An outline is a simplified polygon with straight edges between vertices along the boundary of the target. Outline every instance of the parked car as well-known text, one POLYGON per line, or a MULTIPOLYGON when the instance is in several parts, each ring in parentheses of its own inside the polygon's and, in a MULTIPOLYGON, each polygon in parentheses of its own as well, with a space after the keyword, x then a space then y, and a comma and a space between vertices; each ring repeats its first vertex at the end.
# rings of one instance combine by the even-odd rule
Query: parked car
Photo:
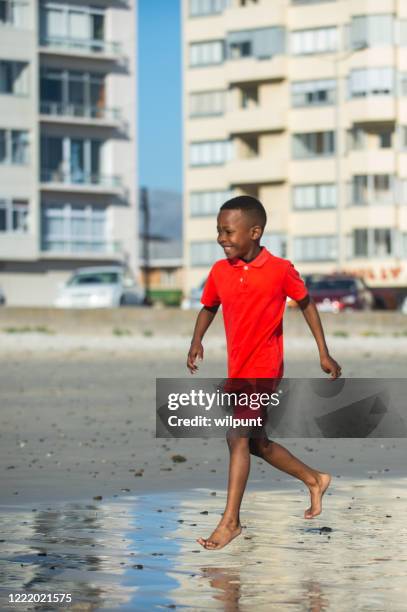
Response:
POLYGON ((402 302, 401 306, 401 310, 402 314, 403 314, 407 315, 407 295, 402 302))
POLYGON ((143 304, 145 299, 145 290, 139 286, 127 268, 119 265, 97 266, 77 269, 69 279, 61 288, 55 302, 55 307, 66 308, 112 308, 120 306, 134 306, 143 304))
POLYGON ((340 312, 344 310, 369 310, 373 308, 374 304, 374 296, 362 279, 343 275, 322 275, 307 277, 306 283, 309 293, 319 310, 326 312, 340 312))
POLYGON ((0 286, 0 306, 3 305, 5 305, 6 301, 6 299, 5 294, 2 288, 0 286))
POLYGON ((202 309, 201 298, 204 286, 206 282, 206 277, 200 284, 200 285, 192 289, 188 297, 183 299, 181 303, 181 307, 183 310, 196 309, 202 309))

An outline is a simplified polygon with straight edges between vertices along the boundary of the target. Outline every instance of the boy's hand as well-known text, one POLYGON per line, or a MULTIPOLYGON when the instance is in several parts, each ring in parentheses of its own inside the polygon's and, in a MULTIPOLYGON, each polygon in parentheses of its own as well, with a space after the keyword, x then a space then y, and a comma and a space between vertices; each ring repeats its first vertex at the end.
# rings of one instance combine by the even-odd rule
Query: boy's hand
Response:
POLYGON ((187 361, 187 367, 192 375, 198 370, 198 366, 196 365, 196 361, 199 357, 199 359, 203 360, 203 351, 204 353, 202 342, 196 341, 191 343, 191 346, 188 354, 187 361))
POLYGON ((323 371, 331 374, 331 379, 335 380, 336 379, 341 376, 341 366, 329 355, 321 357, 320 363, 323 371))

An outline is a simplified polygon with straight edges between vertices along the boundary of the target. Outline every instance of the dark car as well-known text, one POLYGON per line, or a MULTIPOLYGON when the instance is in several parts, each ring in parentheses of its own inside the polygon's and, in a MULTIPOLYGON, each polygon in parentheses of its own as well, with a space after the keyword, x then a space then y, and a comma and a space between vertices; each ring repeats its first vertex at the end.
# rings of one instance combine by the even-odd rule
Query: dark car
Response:
POLYGON ((327 312, 340 312, 344 310, 369 310, 373 308, 374 302, 374 298, 372 293, 361 279, 350 276, 329 275, 306 278, 306 283, 309 293, 319 310, 327 312))

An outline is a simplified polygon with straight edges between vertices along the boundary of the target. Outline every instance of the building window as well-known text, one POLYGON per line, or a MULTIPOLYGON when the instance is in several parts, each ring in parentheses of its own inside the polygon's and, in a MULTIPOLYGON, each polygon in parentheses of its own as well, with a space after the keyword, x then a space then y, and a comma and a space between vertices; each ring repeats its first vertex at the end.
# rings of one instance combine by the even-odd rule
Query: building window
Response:
POLYGON ((321 184, 299 185, 293 187, 293 205, 294 209, 299 210, 328 209, 335 208, 337 204, 337 192, 336 185, 328 183, 326 184, 321 184))
POLYGON ((194 43, 190 44, 190 65, 191 67, 221 64, 224 59, 224 45, 223 41, 208 41, 210 42, 194 43))
POLYGON ((336 50, 338 45, 337 36, 337 27, 328 27, 324 28, 318 28, 293 31, 291 35, 292 53, 295 55, 301 55, 332 52, 336 50))
POLYGON ((189 16, 192 17, 203 16, 217 14, 222 13, 225 8, 230 5, 230 0, 189 0, 189 16))
POLYGON ((406 148, 407 150, 407 126, 401 126, 401 148, 405 150, 406 148))
POLYGON ((28 131, 12 130, 8 130, 0 129, 0 164, 7 164, 24 165, 28 163, 28 131))
POLYGON ((229 59, 236 59, 244 57, 249 57, 253 55, 252 44, 250 40, 246 41, 238 42, 233 43, 233 42, 229 44, 229 59))
POLYGON ((170 269, 160 270, 160 283, 162 287, 171 288, 177 287, 176 286, 176 277, 177 271, 175 270, 170 269))
POLYGON ((372 95, 389 95, 394 93, 395 74, 393 69, 389 67, 380 67, 376 68, 369 68, 352 70, 349 79, 349 97, 362 97, 372 95))
POLYGON ((108 252, 112 250, 112 245, 108 238, 106 209, 86 204, 55 204, 49 203, 42 206, 42 225, 41 229, 42 249, 48 251, 76 253, 81 252, 108 252))
POLYGON ((228 59, 237 59, 245 57, 254 57, 258 59, 271 58, 276 55, 285 53, 285 28, 277 26, 275 27, 254 29, 241 31, 229 32, 226 39, 227 55, 228 59))
POLYGON ((15 27, 24 27, 26 24, 26 16, 27 2, 24 0, 0 0, 0 25, 7 25, 15 27))
POLYGON ((0 60, 0 94, 25 95, 28 93, 28 81, 27 77, 28 69, 28 63, 23 62, 0 60))
POLYGON ((392 146, 392 140, 393 132, 392 128, 387 130, 383 130, 378 132, 377 137, 378 135, 378 142, 379 148, 391 148, 392 146))
POLYGON ((399 35, 400 45, 407 45, 407 19, 400 19, 399 22, 399 35))
POLYGON ((295 260, 300 262, 313 261, 331 261, 336 259, 337 255, 337 240, 336 236, 329 235, 325 236, 316 236, 294 237, 294 256, 295 260))
POLYGON ((361 150, 369 148, 369 141, 371 144, 371 148, 375 147, 380 149, 391 148, 394 130, 393 127, 381 128, 372 127, 371 129, 366 129, 359 127, 354 127, 348 131, 347 135, 348 139, 348 151, 361 150))
POLYGON ((249 108, 254 108, 258 106, 259 100, 259 89, 257 85, 251 86, 242 86, 240 89, 240 108, 244 109, 249 108))
POLYGON ((28 201, 16 199, 0 199, 0 232, 27 232, 28 227, 27 223, 28 215, 28 201))
POLYGON ((227 140, 221 141, 213 141, 193 143, 190 144, 190 166, 222 165, 231 158, 231 142, 227 140))
POLYGON ((355 127, 347 131, 348 141, 348 150, 362 150, 366 148, 367 144, 367 133, 363 128, 355 127))
POLYGON ((41 182, 59 182, 113 186, 116 179, 103 175, 102 164, 102 157, 103 141, 96 139, 88 139, 64 137, 45 136, 41 137, 41 182))
POLYGON ((244 7, 258 4, 258 1, 260 0, 239 0, 239 5, 240 7, 244 7))
POLYGON ((353 176, 351 186, 351 205, 357 205, 382 204, 390 204, 394 202, 394 177, 387 174, 379 174, 377 175, 357 175, 353 176))
POLYGON ((226 92, 222 90, 203 92, 190 94, 190 117, 197 117, 217 115, 223 115, 225 108, 225 100, 226 92))
POLYGON ((287 254, 287 238, 285 234, 281 233, 264 233, 261 239, 262 246, 266 247, 270 251, 276 256, 279 257, 285 258, 287 254))
POLYGON ((41 113, 46 114, 64 115, 95 118, 118 118, 118 112, 113 109, 106 109, 105 75, 96 73, 45 68, 41 71, 40 84, 41 106, 41 113))
POLYGON ((218 245, 216 241, 203 241, 199 242, 192 242, 190 245, 190 261, 192 266, 210 266, 219 259, 224 258, 224 253, 222 248, 218 245))
POLYGON ((86 6, 45 3, 41 5, 40 20, 40 34, 41 44, 45 45, 60 46, 66 46, 81 49, 85 49, 90 52, 105 52, 109 50, 118 51, 114 47, 110 50, 105 42, 105 24, 104 9, 86 6))
POLYGON ((319 157, 330 156, 335 153, 335 133, 332 131, 328 131, 324 132, 316 132, 296 134, 293 135, 293 155, 294 159, 302 159, 319 157))
POLYGON ((384 257, 394 255, 394 233, 392 229, 388 228, 361 228, 359 229, 354 229, 352 235, 352 239, 353 257, 384 257))
POLYGON ((335 102, 336 85, 335 80, 329 79, 323 80, 301 81, 293 82, 291 91, 292 95, 292 104, 294 107, 324 105, 325 104, 334 104, 335 102))
POLYGON ((298 4, 310 4, 323 3, 337 1, 335 0, 291 0, 291 3, 295 5, 298 4))
POLYGON ((191 216, 210 216, 217 215, 222 204, 233 196, 231 190, 222 190, 220 191, 210 191, 192 192, 190 195, 190 212, 191 216))
POLYGON ((402 72, 399 74, 400 88, 399 86, 400 91, 400 95, 404 96, 407 95, 407 72, 402 72))
POLYGON ((356 16, 352 18, 350 33, 351 39, 351 47, 355 49, 366 46, 389 45, 394 45, 394 17, 390 14, 380 14, 376 15, 356 16))

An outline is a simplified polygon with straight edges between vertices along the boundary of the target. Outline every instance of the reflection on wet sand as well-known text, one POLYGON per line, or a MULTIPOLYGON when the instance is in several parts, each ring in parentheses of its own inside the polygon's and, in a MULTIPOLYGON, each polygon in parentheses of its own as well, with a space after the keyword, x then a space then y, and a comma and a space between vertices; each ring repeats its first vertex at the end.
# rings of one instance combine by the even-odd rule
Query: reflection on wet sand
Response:
MULTIPOLYGON (((72 604, 65 606, 69 610, 96 610, 101 609, 146 611, 178 607, 189 610, 245 611, 254 608, 259 612, 275 609, 314 612, 360 610, 405 610, 405 576, 407 572, 407 531, 404 520, 406 506, 405 479, 343 481, 334 485, 326 500, 323 515, 312 521, 302 519, 303 506, 308 501, 294 485, 278 491, 249 491, 243 504, 243 535, 221 551, 205 551, 195 541, 196 537, 207 534, 217 521, 224 502, 224 493, 213 494, 203 489, 177 494, 133 496, 89 504, 60 504, 49 507, 3 507, 0 516, 1 545, 0 574, 2 609, 7 609, 7 594, 13 592, 72 593, 72 604)), ((54 610, 53 604, 20 605, 18 609, 54 610)))
POLYGON ((308 500, 305 491, 302 496, 297 485, 278 491, 251 491, 245 497, 242 514, 243 526, 242 536, 220 551, 202 551, 200 555, 190 553, 196 551, 188 539, 194 520, 199 524, 191 535, 206 537, 217 522, 225 501, 223 492, 211 497, 207 491, 201 491, 198 508, 190 499, 183 504, 180 516, 183 520, 176 534, 182 544, 181 551, 176 560, 176 569, 193 571, 199 579, 194 582, 179 575, 180 586, 171 593, 175 603, 193 609, 199 599, 205 602, 205 610, 247 610, 255 608, 256 612, 272 610, 305 610, 309 612, 361 610, 405 610, 404 578, 407 573, 407 530, 403 519, 407 504, 404 479, 394 480, 379 480, 335 481, 327 498, 323 514, 312 521, 303 520, 302 514, 308 500), (197 520, 197 512, 208 511, 197 520))
MULTIPOLYGON (((70 504, 51 508, 10 508, 11 512, 2 512, 0 516, 3 549, 0 567, 0 583, 4 603, 8 593, 72 593, 73 609, 78 600, 90 610, 106 604, 119 609, 130 599, 135 587, 123 584, 122 578, 125 571, 121 561, 129 555, 129 539, 124 537, 132 520, 128 505, 113 504, 93 505, 70 504)), ((35 610, 55 610, 55 604, 35 604, 35 610)), ((23 604, 18 604, 18 610, 24 609, 23 604)), ((34 609, 31 603, 26 609, 34 609)))
MULTIPOLYGON (((242 607, 240 603, 242 591, 242 583, 239 571, 222 567, 201 567, 202 577, 208 580, 208 585, 216 591, 212 598, 221 603, 218 609, 227 612, 239 612, 247 608, 242 600, 242 607)), ((285 602, 292 609, 293 603, 310 612, 322 612, 329 608, 329 600, 324 594, 320 583, 316 581, 311 581, 303 583, 303 596, 301 600, 292 599, 285 602)))
POLYGON ((241 610, 239 603, 241 592, 241 585, 240 572, 235 570, 229 570, 228 568, 218 567, 203 567, 201 570, 203 578, 208 580, 208 585, 217 592, 213 596, 214 599, 222 603, 224 612, 232 612, 241 610))

